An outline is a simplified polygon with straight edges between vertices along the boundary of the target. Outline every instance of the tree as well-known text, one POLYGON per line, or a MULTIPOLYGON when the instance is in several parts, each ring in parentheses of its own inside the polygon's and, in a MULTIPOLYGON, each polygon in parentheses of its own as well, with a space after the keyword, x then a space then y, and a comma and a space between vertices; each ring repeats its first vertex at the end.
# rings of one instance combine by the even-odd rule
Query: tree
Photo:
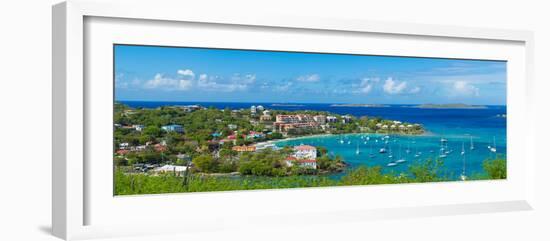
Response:
POLYGON ((212 156, 208 155, 201 155, 193 159, 193 162, 200 171, 208 173, 215 172, 217 169, 217 163, 213 158, 212 156))
POLYGON ((483 162, 483 168, 487 173, 491 179, 506 179, 507 177, 507 167, 506 160, 504 159, 497 159, 495 160, 487 160, 483 162))

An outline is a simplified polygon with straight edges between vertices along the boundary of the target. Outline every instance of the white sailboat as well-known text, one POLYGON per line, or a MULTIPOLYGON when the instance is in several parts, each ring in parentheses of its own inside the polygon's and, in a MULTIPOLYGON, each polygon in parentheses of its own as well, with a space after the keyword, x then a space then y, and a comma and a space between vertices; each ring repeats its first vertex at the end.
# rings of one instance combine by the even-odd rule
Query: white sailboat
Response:
POLYGON ((465 155, 464 142, 462 144, 462 148, 461 155, 465 155))
MULTIPOLYGON (((462 173, 460 177, 462 181, 465 181, 467 179, 466 172, 466 157, 463 153, 463 168, 462 173)), ((464 150, 464 147, 463 148, 464 150)))
POLYGON ((493 145, 490 149, 491 152, 496 153, 497 149, 496 148, 496 140, 494 136, 493 139, 493 145))
POLYGON ((359 145, 360 144, 357 144, 356 153, 356 155, 359 155, 360 154, 359 145))
POLYGON ((396 162, 395 160, 396 163, 402 163, 407 161, 403 158, 402 159, 401 145, 400 143, 399 148, 399 158, 396 162))
POLYGON ((370 147, 370 152, 369 156, 372 158, 376 157, 375 156, 374 152, 373 151, 373 145, 371 142, 370 147))
POLYGON ((422 154, 422 152, 418 152, 418 147, 415 148, 415 153, 414 157, 417 158, 422 154))
POLYGON ((473 142, 473 138, 474 137, 470 136, 470 150, 474 150, 475 149, 474 146, 473 142))
POLYGON ((392 167, 397 165, 397 163, 393 161, 392 157, 393 159, 393 156, 391 150, 391 145, 389 148, 389 156, 388 156, 390 160, 390 161, 387 165, 388 167, 392 167))
POLYGON ((440 153, 439 158, 446 158, 447 156, 446 149, 444 145, 445 144, 447 140, 443 138, 441 138, 441 142, 440 153))

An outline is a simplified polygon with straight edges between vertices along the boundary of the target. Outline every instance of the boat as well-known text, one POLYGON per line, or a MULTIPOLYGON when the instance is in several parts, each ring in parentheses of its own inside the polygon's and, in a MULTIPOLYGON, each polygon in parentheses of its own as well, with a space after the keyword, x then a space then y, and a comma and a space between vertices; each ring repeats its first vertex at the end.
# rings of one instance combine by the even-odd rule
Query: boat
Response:
POLYGON ((399 148, 399 159, 394 162, 398 163, 402 163, 407 161, 403 158, 402 157, 402 147, 400 143, 399 148))
POLYGON ((357 144, 356 153, 356 155, 359 155, 360 154, 359 145, 360 144, 357 144))
POLYGON ((473 138, 474 137, 470 136, 470 150, 474 150, 475 149, 474 146, 473 142, 473 138))
MULTIPOLYGON (((466 172, 466 156, 463 154, 463 167, 462 173, 460 177, 461 180, 464 181, 467 179, 466 172)), ((463 147, 463 152, 464 154, 465 153, 464 150, 464 145, 463 147)))
POLYGON ((381 148, 379 151, 379 153, 385 153, 388 151, 384 148, 381 148))
POLYGON ((389 155, 388 156, 390 159, 394 157, 393 156, 391 149, 391 145, 389 148, 389 155))
POLYGON ((388 167, 392 167, 397 165, 397 163, 393 162, 391 162, 387 164, 388 167))
POLYGON ((351 144, 351 141, 348 141, 347 144, 351 144))
POLYGON ((465 155, 464 142, 462 144, 462 148, 461 155, 465 155))
POLYGON ((490 151, 494 153, 496 153, 497 149, 496 148, 496 140, 494 136, 493 138, 493 147, 490 148, 490 151))
POLYGON ((439 158, 446 158, 448 153, 450 152, 446 151, 446 147, 445 145, 447 141, 446 139, 442 138, 441 139, 441 144, 439 158))

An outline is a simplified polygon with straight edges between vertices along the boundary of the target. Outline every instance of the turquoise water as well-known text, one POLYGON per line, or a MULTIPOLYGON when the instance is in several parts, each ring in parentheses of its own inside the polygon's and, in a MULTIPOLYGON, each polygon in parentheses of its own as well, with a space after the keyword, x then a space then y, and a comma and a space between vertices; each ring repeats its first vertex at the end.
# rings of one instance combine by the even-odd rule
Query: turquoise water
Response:
POLYGON ((316 146, 322 146, 326 147, 331 155, 341 155, 350 166, 348 168, 355 168, 362 165, 371 166, 381 166, 384 172, 406 172, 411 164, 422 161, 429 160, 442 159, 445 174, 456 179, 462 174, 465 162, 465 173, 468 177, 469 175, 482 172, 482 162, 487 159, 494 158, 496 155, 501 156, 505 156, 506 151, 501 141, 497 141, 496 153, 489 150, 488 146, 493 144, 492 138, 483 138, 478 136, 472 137, 474 149, 470 149, 471 144, 469 135, 450 135, 443 137, 447 140, 446 144, 441 144, 441 135, 406 136, 390 135, 387 144, 383 135, 373 134, 349 134, 345 135, 322 136, 275 142, 277 146, 294 145, 306 144, 316 146), (389 163, 403 158, 406 161, 395 166, 386 166, 389 163), (388 153, 379 153, 380 148, 386 148, 388 153), (445 151, 449 151, 445 158, 440 158, 440 154, 445 154, 445 151), (461 155, 463 142, 465 155, 461 155), (446 149, 441 151, 442 146, 446 149), (359 154, 356 153, 358 148, 359 154), (339 142, 343 139, 343 143, 339 142))

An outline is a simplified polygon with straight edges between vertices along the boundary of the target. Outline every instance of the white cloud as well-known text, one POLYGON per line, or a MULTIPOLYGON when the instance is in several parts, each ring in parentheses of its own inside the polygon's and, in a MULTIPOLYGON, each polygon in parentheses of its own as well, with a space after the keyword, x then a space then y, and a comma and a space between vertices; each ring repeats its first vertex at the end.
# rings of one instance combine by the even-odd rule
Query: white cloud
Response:
POLYGON ((410 95, 411 94, 416 94, 420 92, 421 90, 421 88, 417 86, 413 88, 408 91, 410 95))
POLYGON ((293 84, 292 82, 288 82, 277 86, 275 86, 275 90, 280 92, 284 92, 288 91, 293 84))
POLYGON ((479 88, 478 88, 466 81, 456 81, 452 83, 452 88, 454 96, 455 95, 475 96, 479 96, 479 88))
POLYGON ((398 81, 395 81, 391 78, 387 78, 383 86, 384 93, 385 92, 389 94, 400 94, 405 90, 407 86, 407 82, 404 81, 399 83, 398 81))
POLYGON ((295 80, 302 82, 316 82, 320 80, 320 76, 317 74, 309 74, 311 75, 306 75, 300 76, 295 80))
POLYGON ((251 83, 252 85, 256 79, 255 75, 246 75, 242 76, 237 74, 232 77, 230 82, 223 82, 223 79, 217 76, 209 76, 206 74, 200 74, 198 81, 198 87, 210 91, 218 91, 225 92, 242 91, 247 89, 251 83))
POLYGON ((193 83, 194 75, 192 71, 188 70, 178 70, 179 78, 173 78, 167 77, 160 73, 156 74, 153 79, 146 81, 143 88, 151 89, 155 89, 178 90, 188 90, 192 87, 193 83))
POLYGON ((193 71, 189 69, 184 69, 186 70, 179 70, 178 69, 177 74, 181 75, 185 77, 187 77, 187 79, 194 79, 195 77, 195 75, 193 71))
POLYGON ((361 80, 361 83, 355 86, 354 85, 355 89, 353 92, 356 93, 367 94, 371 92, 373 88, 373 85, 371 80, 367 78, 365 78, 361 80))

